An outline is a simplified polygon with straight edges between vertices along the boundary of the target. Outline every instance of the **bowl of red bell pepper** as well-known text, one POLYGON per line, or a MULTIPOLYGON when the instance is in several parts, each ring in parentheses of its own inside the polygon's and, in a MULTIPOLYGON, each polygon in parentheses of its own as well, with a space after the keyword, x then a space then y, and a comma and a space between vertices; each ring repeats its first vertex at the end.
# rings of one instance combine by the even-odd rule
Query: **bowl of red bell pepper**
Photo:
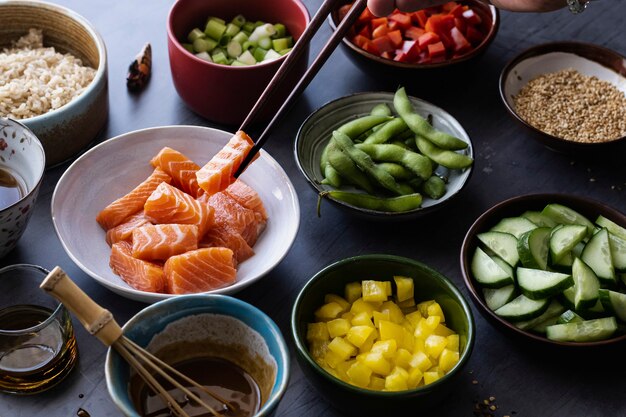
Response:
MULTIPOLYGON (((385 66, 406 69, 439 68, 468 61, 484 52, 496 35, 499 25, 499 12, 495 7, 478 0, 465 0, 463 1, 451 1, 439 6, 427 8, 410 13, 396 10, 387 16, 377 17, 366 8, 358 19, 342 42, 351 55, 357 58, 357 62, 376 63, 385 66)), ((352 5, 351 0, 345 0, 329 15, 329 23, 334 31, 352 5)))

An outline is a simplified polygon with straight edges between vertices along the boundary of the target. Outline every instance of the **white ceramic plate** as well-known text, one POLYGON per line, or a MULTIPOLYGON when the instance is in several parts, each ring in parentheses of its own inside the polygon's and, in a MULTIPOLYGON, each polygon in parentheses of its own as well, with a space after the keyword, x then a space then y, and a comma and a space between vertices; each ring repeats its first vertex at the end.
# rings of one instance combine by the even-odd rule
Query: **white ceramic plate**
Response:
MULTIPOLYGON (((105 232, 95 220, 97 213, 114 200, 127 193, 149 176, 153 169, 148 161, 166 145, 181 152, 202 166, 231 139, 232 133, 209 128, 192 126, 167 126, 140 130, 124 134, 103 142, 83 155, 72 164, 59 180, 52 198, 51 208, 53 223, 58 236, 67 254, 84 272, 109 289, 125 297, 149 303, 175 296, 168 294, 151 293, 133 289, 110 270, 109 263, 110 249, 105 240, 105 232)), ((242 174, 241 179, 257 191, 265 206, 269 217, 265 231, 260 236, 254 247, 255 255, 239 265, 236 282, 231 286, 212 291, 211 293, 231 294, 240 290, 258 280, 274 268, 288 252, 298 231, 300 214, 296 191, 283 169, 267 152, 261 150, 260 157, 242 174)))

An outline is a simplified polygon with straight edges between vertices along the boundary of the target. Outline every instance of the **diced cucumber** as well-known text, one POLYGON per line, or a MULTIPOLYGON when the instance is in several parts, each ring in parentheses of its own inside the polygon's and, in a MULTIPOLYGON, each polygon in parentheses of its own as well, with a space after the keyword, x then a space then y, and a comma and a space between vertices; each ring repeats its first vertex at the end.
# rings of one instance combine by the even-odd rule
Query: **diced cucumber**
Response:
POLYGON ((558 294, 562 292, 566 289, 574 285, 574 281, 571 275, 555 272, 546 271, 521 267, 518 267, 516 271, 517 281, 522 293, 527 297, 536 300, 544 299, 558 294))
POLYGON ((523 217, 512 217, 508 218, 503 218, 500 222, 490 229, 490 231, 500 232, 507 233, 514 235, 518 240, 522 234, 523 234, 538 227, 538 226, 529 220, 523 217))
POLYGON ((626 240, 626 228, 621 226, 601 215, 596 219, 596 224, 607 229, 611 234, 618 236, 625 240, 626 240))
POLYGON ((599 298, 605 310, 615 314, 620 321, 626 322, 626 294, 621 293, 605 289, 599 289, 599 298))
POLYGON ((526 330, 533 329, 537 326, 551 319, 554 319, 551 324, 555 324, 558 318, 566 309, 563 305, 556 300, 553 299, 544 313, 533 319, 514 323, 516 327, 522 330, 526 330))
POLYGON ((547 227, 539 227, 522 234, 517 243, 517 248, 521 263, 525 267, 530 268, 547 269, 548 255, 548 245, 551 229, 547 227))
POLYGON ((483 291, 484 298, 487 305, 493 312, 512 300, 516 295, 517 291, 515 285, 511 284, 501 288, 495 289, 485 288, 481 291, 483 291))
POLYGON ((565 253, 569 252, 580 242, 587 236, 587 229, 585 226, 577 225, 561 225, 563 226, 558 226, 553 229, 550 236, 550 253, 553 260, 557 262, 565 253))
POLYGON ((573 311, 571 310, 567 310, 560 315, 557 321, 557 324, 574 323, 583 321, 584 319, 573 311))
POLYGON ((556 222, 550 218, 546 216, 544 216, 541 212, 537 211, 526 211, 520 216, 526 218, 534 223, 539 227, 547 227, 552 228, 556 226, 556 222))
POLYGON ((504 270, 495 262, 480 248, 476 248, 471 264, 472 273, 477 282, 488 288, 500 288, 507 285, 513 284, 513 277, 508 272, 504 270))
POLYGON ((590 320, 574 323, 558 324, 547 327, 546 332, 548 339, 559 341, 582 342, 586 342, 604 340, 610 338, 617 329, 617 323, 614 316, 605 318, 590 320))
POLYGON ((550 299, 537 300, 533 300, 523 295, 520 295, 505 305, 494 311, 494 313, 503 318, 513 322, 529 320, 539 316, 545 312, 550 303, 550 299))
POLYGON ((516 266, 519 260, 519 256, 517 250, 517 239, 512 235, 508 233, 498 232, 485 232, 477 235, 478 239, 488 248, 505 261, 512 266, 516 266))
POLYGON ((602 283, 606 285, 612 286, 617 283, 615 272, 612 262, 612 258, 609 243, 608 232, 606 228, 605 228, 593 235, 585 247, 582 253, 581 258, 595 273, 602 283))
POLYGON ((593 307, 596 303, 598 298, 598 291, 600 288, 600 283, 594 271, 579 258, 575 258, 572 268, 572 274, 574 281, 574 292, 575 290, 574 304, 576 310, 593 307))
POLYGON ((624 239, 618 235, 613 233, 609 231, 609 241, 612 259, 613 265, 615 269, 622 271, 626 270, 626 239, 624 239))
POLYGON ((572 209, 563 205, 554 203, 555 204, 549 204, 542 210, 541 214, 551 219, 558 224, 563 224, 567 225, 576 224, 586 226, 589 237, 593 231, 594 227, 593 225, 586 217, 572 209))

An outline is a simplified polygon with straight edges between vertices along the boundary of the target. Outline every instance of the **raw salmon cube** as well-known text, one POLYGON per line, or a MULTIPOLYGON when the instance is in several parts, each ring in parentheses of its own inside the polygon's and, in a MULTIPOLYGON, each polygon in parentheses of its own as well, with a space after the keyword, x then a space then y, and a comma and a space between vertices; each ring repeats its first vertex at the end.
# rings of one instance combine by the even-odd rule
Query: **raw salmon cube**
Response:
POLYGON ((173 178, 172 184, 194 197, 199 196, 203 191, 198 185, 196 177, 196 173, 201 167, 181 153, 169 147, 164 147, 150 162, 155 168, 158 167, 165 171, 169 175, 173 178))
POLYGON ((110 229, 106 233, 106 241, 110 246, 120 241, 130 241, 132 238, 132 231, 136 228, 150 223, 150 221, 144 214, 143 209, 127 218, 124 222, 110 229))
POLYGON ((180 294, 204 292, 228 286, 235 282, 236 272, 234 262, 233 251, 227 248, 218 248, 214 247, 199 249, 171 257, 165 262, 164 272, 169 292, 175 294, 180 294))
POLYGON ((137 290, 149 292, 163 292, 165 288, 166 281, 165 281, 163 268, 159 265, 154 263, 141 260, 133 257, 132 252, 131 244, 125 241, 121 241, 113 244, 110 259, 110 266, 114 273, 118 275, 128 284, 137 290))
POLYGON ((132 230, 132 256, 139 259, 148 260, 165 260, 171 256, 180 254, 188 251, 197 249, 198 245, 198 226, 185 224, 167 224, 153 225, 149 224, 132 230))

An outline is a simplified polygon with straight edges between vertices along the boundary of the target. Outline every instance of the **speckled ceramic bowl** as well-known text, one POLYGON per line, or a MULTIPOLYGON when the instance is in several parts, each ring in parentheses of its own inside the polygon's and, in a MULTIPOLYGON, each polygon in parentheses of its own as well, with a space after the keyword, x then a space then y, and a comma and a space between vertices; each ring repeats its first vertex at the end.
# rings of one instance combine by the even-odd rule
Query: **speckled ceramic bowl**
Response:
POLYGON ((29 28, 40 28, 44 33, 44 46, 53 46, 59 52, 70 53, 97 70, 95 78, 82 94, 63 106, 42 115, 20 120, 38 136, 45 150, 47 167, 54 166, 72 157, 92 142, 103 127, 108 117, 107 57, 104 42, 96 30, 85 18, 62 6, 38 1, 18 0, 0 1, 0 49, 10 46, 11 42, 15 41, 28 32, 29 28))
MULTIPOLYGON (((345 96, 327 103, 308 117, 301 126, 297 134, 294 147, 295 158, 299 168, 309 183, 317 193, 333 189, 330 185, 322 184, 323 177, 320 166, 320 160, 323 151, 330 139, 333 131, 345 123, 362 116, 368 115, 375 105, 384 103, 393 108, 393 93, 385 92, 366 92, 345 96)), ((370 210, 354 206, 331 198, 327 199, 342 208, 361 217, 373 220, 406 220, 416 218, 440 208, 460 193, 468 181, 472 171, 472 167, 461 170, 450 170, 446 168, 440 167, 435 170, 436 174, 448 179, 447 190, 443 196, 437 200, 425 197, 420 208, 403 212, 390 212, 370 210)), ((461 152, 473 158, 474 152, 472 143, 468 135, 458 121, 451 115, 444 110, 430 103, 415 97, 409 97, 415 110, 424 117, 432 114, 434 127, 442 131, 452 134, 468 143, 469 147, 461 152)))
MULTIPOLYGON (((211 352, 210 356, 216 356, 236 363, 251 374, 244 362, 246 357, 255 358, 273 378, 268 378, 268 383, 258 382, 262 398, 260 409, 252 417, 268 417, 278 404, 287 387, 290 369, 289 350, 278 327, 267 315, 252 305, 228 296, 203 294, 181 296, 156 303, 142 310, 123 326, 124 335, 143 347, 156 348, 157 353, 168 351, 164 348, 160 350, 157 345, 168 346, 163 342, 166 326, 178 326, 179 330, 168 329, 166 334, 184 333, 183 339, 174 336, 175 342, 187 342, 194 345, 206 342, 198 335, 211 334, 210 345, 226 346, 220 353, 211 352), (242 358, 233 357, 233 352, 241 352, 242 358), (190 325, 191 331, 180 331, 186 325, 190 325), (224 331, 216 332, 216 328, 224 331)), ((130 377, 129 368, 116 351, 109 349, 105 365, 106 383, 112 399, 126 417, 140 417, 128 390, 130 377)), ((204 351, 186 352, 191 357, 207 356, 204 351)))
POLYGON ((42 145, 34 133, 22 124, 12 120, 0 117, 0 168, 12 175, 21 190, 22 196, 20 200, 6 207, 0 207, 0 257, 4 256, 15 247, 19 239, 25 230, 36 201, 43 176, 46 159, 42 145))

